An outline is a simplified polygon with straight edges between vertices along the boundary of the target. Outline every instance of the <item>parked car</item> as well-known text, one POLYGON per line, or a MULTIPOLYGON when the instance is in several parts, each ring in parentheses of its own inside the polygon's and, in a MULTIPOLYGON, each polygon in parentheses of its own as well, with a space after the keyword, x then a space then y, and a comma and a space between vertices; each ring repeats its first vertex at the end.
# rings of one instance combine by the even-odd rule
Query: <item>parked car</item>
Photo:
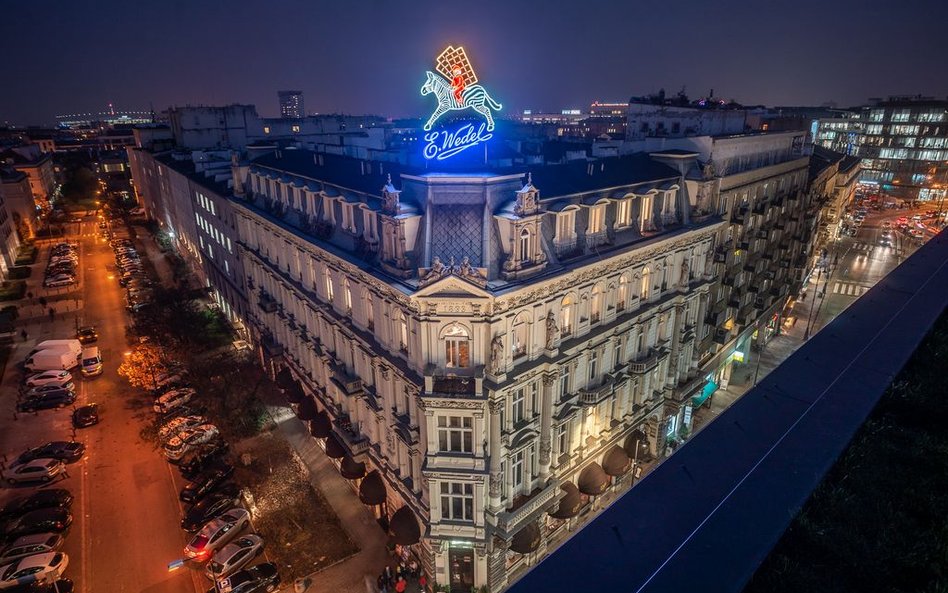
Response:
POLYGON ((77 462, 84 455, 85 447, 83 443, 75 441, 50 441, 43 445, 26 450, 18 456, 14 464, 21 464, 39 458, 46 458, 57 459, 69 463, 77 462))
POLYGON ((176 370, 170 370, 160 374, 155 377, 155 384, 154 391, 162 392, 163 390, 170 389, 181 384, 186 380, 183 374, 176 370))
POLYGON ((61 389, 54 391, 50 391, 24 400, 18 403, 17 408, 19 412, 27 412, 36 411, 44 409, 60 408, 68 406, 75 402, 76 398, 75 393, 69 390, 61 389))
POLYGON ((36 386, 51 384, 59 386, 71 382, 73 378, 69 371, 59 370, 50 370, 35 374, 27 378, 25 382, 27 387, 38 387, 36 386))
POLYGON ((31 482, 36 481, 47 482, 64 471, 66 465, 61 461, 56 459, 46 458, 39 458, 19 465, 15 465, 8 468, 1 473, 12 485, 19 482, 31 482))
POLYGON ((80 407, 73 411, 72 418, 73 426, 77 428, 83 428, 95 425, 99 422, 99 405, 96 403, 92 403, 80 407))
POLYGON ((177 408, 191 400, 196 394, 195 390, 191 388, 179 388, 167 392, 156 399, 153 408, 156 413, 165 414, 177 408))
POLYGON ((229 509, 239 505, 240 499, 239 487, 231 483, 225 485, 215 492, 186 509, 181 522, 182 529, 189 532, 194 532, 211 519, 219 516, 229 509))
POLYGON ((250 534, 241 537, 228 544, 216 552, 205 567, 205 576, 212 580, 217 580, 227 577, 245 566, 263 551, 264 542, 260 535, 250 534))
POLYGON ((219 437, 219 430, 214 424, 203 424, 196 426, 192 426, 181 431, 174 437, 168 440, 163 447, 165 456, 169 459, 178 459, 194 446, 210 442, 219 437))
POLYGON ((2 590, 6 593, 75 593, 75 587, 73 581, 67 578, 60 578, 60 579, 43 583, 33 583, 16 585, 2 590))
POLYGON ((74 284, 76 282, 74 276, 64 275, 58 275, 58 276, 44 281, 44 287, 51 288, 67 286, 74 284))
POLYGON ((206 419, 202 416, 196 415, 186 415, 173 418, 160 427, 158 433, 159 439, 163 442, 175 437, 181 432, 189 428, 206 423, 206 419))
POLYGON ((91 343, 96 342, 98 338, 98 334, 94 326, 87 326, 79 328, 77 332, 77 337, 82 344, 87 344, 91 343))
POLYGON ((222 485, 233 473, 233 467, 228 464, 223 464, 211 468, 204 472, 186 485, 180 492, 179 497, 182 502, 189 503, 193 503, 203 498, 212 492, 216 488, 222 485))
POLYGON ((31 555, 56 551, 61 548, 64 541, 63 535, 52 533, 37 533, 39 534, 26 535, 18 538, 0 552, 0 565, 6 565, 18 559, 31 555))
POLYGON ((38 554, 22 558, 0 568, 0 589, 7 588, 17 584, 28 577, 40 582, 54 581, 60 577, 68 565, 68 556, 61 552, 51 552, 38 554))
POLYGON ((19 497, 6 504, 0 511, 0 519, 6 520, 36 510, 50 508, 70 509, 74 498, 68 490, 60 488, 50 488, 36 491, 32 494, 19 497))
POLYGON ((184 550, 184 557, 202 561, 208 559, 212 553, 237 536, 243 527, 249 523, 250 513, 242 507, 235 507, 225 512, 217 518, 213 519, 204 525, 198 533, 193 536, 184 550))
POLYGON ((14 520, 5 527, 4 531, 9 538, 15 538, 25 535, 48 532, 61 534, 71 525, 73 518, 67 509, 53 508, 48 508, 29 512, 14 520))
POLYGON ((75 385, 72 380, 61 385, 51 384, 47 384, 34 387, 27 390, 23 395, 26 398, 31 398, 39 396, 45 393, 63 390, 75 392, 75 385))
POLYGON ((192 480, 203 471, 213 466, 223 463, 222 455, 228 450, 228 446, 222 439, 218 439, 207 444, 193 447, 179 459, 170 461, 177 464, 181 475, 187 480, 192 480))
POLYGON ((227 591, 231 593, 269 593, 277 589, 281 581, 277 569, 276 564, 268 562, 235 572, 231 576, 217 582, 216 587, 209 588, 207 593, 217 593, 221 591, 227 591))

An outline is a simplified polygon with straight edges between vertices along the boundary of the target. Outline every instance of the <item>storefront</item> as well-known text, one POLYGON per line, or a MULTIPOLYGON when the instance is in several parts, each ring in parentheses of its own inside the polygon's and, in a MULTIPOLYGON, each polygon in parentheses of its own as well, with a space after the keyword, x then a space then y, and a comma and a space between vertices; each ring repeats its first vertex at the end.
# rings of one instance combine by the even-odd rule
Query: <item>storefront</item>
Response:
POLYGON ((456 541, 451 541, 448 545, 449 580, 452 591, 469 591, 475 586, 475 566, 474 549, 470 542, 456 541))
POLYGON ((714 380, 713 374, 709 374, 706 383, 702 389, 701 392, 691 398, 691 404, 693 409, 697 409, 706 404, 706 403, 710 403, 712 395, 716 392, 719 386, 714 380))

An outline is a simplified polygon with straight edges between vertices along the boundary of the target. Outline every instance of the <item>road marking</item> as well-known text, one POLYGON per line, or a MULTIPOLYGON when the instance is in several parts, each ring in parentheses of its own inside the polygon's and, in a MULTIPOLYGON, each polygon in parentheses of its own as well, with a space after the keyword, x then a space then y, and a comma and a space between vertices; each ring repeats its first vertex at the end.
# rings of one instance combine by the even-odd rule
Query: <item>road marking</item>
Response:
POLYGON ((869 287, 857 284, 842 282, 835 282, 833 288, 833 293, 848 296, 860 296, 869 290, 869 287))

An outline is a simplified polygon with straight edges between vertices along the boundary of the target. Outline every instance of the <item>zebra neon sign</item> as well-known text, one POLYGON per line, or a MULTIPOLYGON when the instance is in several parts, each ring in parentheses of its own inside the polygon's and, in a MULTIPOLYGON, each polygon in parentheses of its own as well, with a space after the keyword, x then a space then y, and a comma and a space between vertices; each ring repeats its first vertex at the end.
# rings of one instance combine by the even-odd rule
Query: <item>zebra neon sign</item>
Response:
POLYGON ((420 90, 423 96, 434 94, 439 103, 424 126, 425 146, 423 152, 425 158, 443 160, 492 138, 495 125, 493 112, 501 109, 502 105, 494 100, 481 85, 477 84, 477 78, 463 48, 449 46, 437 58, 436 72, 426 71, 426 80, 420 90), (433 130, 434 124, 448 112, 470 109, 484 117, 485 122, 478 125, 468 122, 458 126, 433 130))

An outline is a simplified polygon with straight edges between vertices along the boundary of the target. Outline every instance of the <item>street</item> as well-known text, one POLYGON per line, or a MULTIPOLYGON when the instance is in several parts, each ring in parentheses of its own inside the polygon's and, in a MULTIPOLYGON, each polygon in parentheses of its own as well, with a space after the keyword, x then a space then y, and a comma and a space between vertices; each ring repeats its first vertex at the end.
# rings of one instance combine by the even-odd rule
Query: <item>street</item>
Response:
MULTIPOLYGON (((115 372, 128 346, 123 291, 115 278, 114 255, 105 238, 98 233, 97 220, 91 218, 68 226, 68 239, 80 242, 80 301, 73 301, 79 309, 57 306, 55 321, 42 314, 24 324, 29 339, 17 342, 8 362, 2 385, 7 395, 0 417, 2 451, 11 459, 25 449, 52 440, 79 440, 87 445, 84 459, 68 467, 68 477, 54 480, 48 487, 67 487, 75 497, 72 509, 74 520, 63 549, 71 558, 66 576, 76 581, 76 591, 112 593, 128 592, 169 593, 205 590, 209 583, 194 571, 185 568, 169 573, 168 563, 180 557, 187 538, 178 525, 182 508, 176 497, 182 481, 152 445, 141 440, 140 431, 151 418, 150 397, 133 395, 126 381, 115 372), (84 381, 76 368, 73 372, 80 396, 76 404, 100 403, 100 424, 74 432, 70 421, 71 409, 49 410, 33 414, 14 414, 17 389, 23 374, 15 367, 39 340, 58 338, 73 338, 77 325, 95 325, 105 368, 103 375, 84 381)), ((41 284, 49 243, 40 241, 41 252, 30 279, 30 288, 38 295, 44 294, 41 284)), ((3 502, 36 489, 32 486, 4 487, 3 502)))
MULTIPOLYGON (((695 430, 698 430, 727 408, 793 353, 798 347, 828 324, 915 251, 920 244, 895 228, 896 219, 923 213, 931 207, 924 207, 916 210, 886 210, 870 211, 854 237, 843 236, 827 247, 827 270, 814 270, 809 279, 805 297, 794 303, 790 315, 794 320, 792 324, 783 323, 780 335, 774 336, 760 351, 753 351, 744 363, 735 363, 728 386, 718 389, 708 403, 695 412, 695 430), (892 247, 879 244, 886 230, 890 233, 892 247), (883 228, 883 222, 889 222, 892 229, 883 228)), ((931 230, 926 230, 926 239, 932 236, 931 230)))

